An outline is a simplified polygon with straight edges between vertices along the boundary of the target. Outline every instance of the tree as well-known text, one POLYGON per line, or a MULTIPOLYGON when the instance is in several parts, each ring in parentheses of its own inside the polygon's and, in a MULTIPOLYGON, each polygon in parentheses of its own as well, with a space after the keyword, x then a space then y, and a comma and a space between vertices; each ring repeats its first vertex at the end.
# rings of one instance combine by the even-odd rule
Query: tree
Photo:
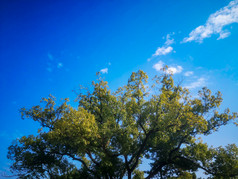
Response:
POLYGON ((202 168, 210 177, 233 177, 238 176, 238 148, 233 144, 226 147, 212 148, 198 139, 200 135, 209 135, 231 121, 237 119, 237 113, 231 113, 228 108, 221 114, 217 110, 222 101, 220 91, 213 95, 209 89, 204 88, 198 93, 199 97, 195 98, 191 96, 188 90, 179 85, 175 85, 171 74, 165 73, 154 78, 154 83, 150 88, 147 81, 149 77, 140 69, 137 73, 133 72, 125 86, 119 88, 116 92, 112 93, 105 82, 99 75, 98 82, 92 82, 92 89, 85 89, 79 93, 77 98, 78 108, 76 109, 69 105, 67 99, 57 106, 54 97, 45 98, 41 101, 45 106, 41 105, 35 106, 30 109, 21 108, 22 117, 32 119, 40 124, 41 128, 36 135, 25 136, 19 139, 9 147, 8 158, 13 160, 12 170, 18 173, 19 178, 106 178, 121 178, 125 176, 129 178, 183 178, 187 176, 191 178, 196 178, 194 172, 202 168), (149 159, 151 168, 147 171, 143 171, 139 166, 145 159, 149 159))

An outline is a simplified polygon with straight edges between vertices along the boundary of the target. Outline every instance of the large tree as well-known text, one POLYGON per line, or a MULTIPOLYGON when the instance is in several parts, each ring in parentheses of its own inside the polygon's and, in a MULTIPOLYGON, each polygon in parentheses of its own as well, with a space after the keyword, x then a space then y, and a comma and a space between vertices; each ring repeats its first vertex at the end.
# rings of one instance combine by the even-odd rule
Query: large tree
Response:
POLYGON ((209 89, 203 88, 199 92, 197 97, 191 96, 188 90, 179 85, 175 85, 171 74, 166 73, 154 78, 154 84, 149 87, 146 73, 140 70, 130 76, 127 84, 113 93, 109 89, 106 82, 100 77, 93 83, 91 88, 85 89, 78 94, 78 107, 74 108, 68 104, 68 98, 57 106, 53 95, 41 100, 45 105, 34 106, 30 109, 21 108, 22 118, 30 118, 39 123, 41 127, 37 135, 24 136, 13 143, 9 148, 8 158, 13 160, 12 170, 21 178, 122 178, 126 176, 130 178, 173 178, 177 177, 184 178, 194 178, 196 170, 203 169, 210 177, 225 178, 238 176, 238 149, 235 144, 217 148, 212 148, 197 138, 202 135, 209 135, 230 122, 237 119, 237 113, 231 113, 228 108, 221 114, 217 110, 222 101, 220 91, 213 95, 209 89), (149 170, 143 170, 143 161, 149 161, 150 165, 149 170), (138 166, 142 163, 142 167, 138 166))

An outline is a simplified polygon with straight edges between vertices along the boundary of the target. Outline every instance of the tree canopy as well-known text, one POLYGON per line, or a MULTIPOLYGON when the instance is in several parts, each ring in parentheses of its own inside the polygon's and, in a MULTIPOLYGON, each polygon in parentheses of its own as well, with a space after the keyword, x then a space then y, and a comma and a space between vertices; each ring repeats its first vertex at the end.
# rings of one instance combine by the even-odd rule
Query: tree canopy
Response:
POLYGON ((8 158, 13 160, 12 171, 17 173, 20 178, 101 178, 110 179, 127 177, 137 179, 148 178, 195 178, 195 173, 199 168, 212 178, 226 178, 238 176, 238 148, 234 143, 224 147, 212 148, 198 138, 202 135, 209 135, 228 123, 237 119, 237 113, 232 113, 227 109, 221 113, 217 111, 222 101, 221 93, 212 94, 210 90, 204 87, 198 93, 197 98, 191 95, 189 90, 175 83, 171 74, 165 73, 153 79, 153 84, 149 86, 147 74, 140 70, 137 72, 133 72, 125 86, 119 88, 115 92, 111 92, 106 82, 100 76, 96 82, 92 82, 92 88, 81 90, 77 98, 78 107, 75 108, 68 104, 68 98, 57 105, 55 97, 51 96, 42 99, 42 104, 29 109, 21 108, 22 118, 30 118, 39 123, 41 127, 36 135, 24 136, 16 141, 9 147, 8 158), (143 161, 149 161, 150 165, 145 171, 143 161))

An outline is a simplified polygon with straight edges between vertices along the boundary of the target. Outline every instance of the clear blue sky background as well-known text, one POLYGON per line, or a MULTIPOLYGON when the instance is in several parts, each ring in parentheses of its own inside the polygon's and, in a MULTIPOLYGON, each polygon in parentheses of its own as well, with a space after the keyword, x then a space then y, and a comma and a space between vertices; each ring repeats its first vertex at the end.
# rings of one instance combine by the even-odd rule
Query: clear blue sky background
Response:
MULTIPOLYGON (((73 101, 76 96, 72 90, 78 89, 79 84, 87 86, 95 79, 95 73, 101 70, 110 87, 114 90, 121 85, 125 84, 131 72, 141 69, 148 73, 150 77, 161 72, 154 65, 166 64, 170 66, 177 80, 183 80, 183 85, 191 90, 194 95, 201 87, 206 86, 214 91, 221 90, 224 100, 221 110, 228 107, 233 111, 237 111, 238 92, 238 21, 236 16, 229 20, 232 7, 236 13, 237 1, 221 0, 170 0, 166 1, 154 0, 73 0, 69 1, 61 0, 42 1, 38 0, 0 0, 0 92, 1 96, 0 111, 0 118, 1 122, 0 129, 0 171, 7 171, 10 163, 6 158, 7 148, 13 140, 24 135, 36 133, 37 124, 29 120, 21 120, 19 111, 20 107, 29 107, 39 104, 40 99, 51 94, 59 99, 68 97, 73 101), (213 16, 226 18, 212 19, 213 16), (195 29, 202 25, 201 31, 195 29)), ((227 125, 216 134, 204 139, 210 144, 216 146, 232 143, 238 144, 237 129, 231 125, 227 125)))

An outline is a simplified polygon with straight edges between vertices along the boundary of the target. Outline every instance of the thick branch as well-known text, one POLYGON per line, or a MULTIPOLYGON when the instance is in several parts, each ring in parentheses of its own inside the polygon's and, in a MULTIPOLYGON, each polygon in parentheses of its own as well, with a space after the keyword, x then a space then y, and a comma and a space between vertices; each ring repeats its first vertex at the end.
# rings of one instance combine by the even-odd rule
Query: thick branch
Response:
POLYGON ((140 148, 137 153, 133 156, 132 157, 129 162, 130 164, 135 158, 135 163, 133 165, 131 169, 133 171, 136 167, 138 164, 140 156, 142 153, 145 147, 150 136, 154 131, 155 130, 152 130, 148 132, 142 144, 141 144, 140 148))
POLYGON ((88 155, 91 160, 94 164, 99 165, 99 164, 93 157, 90 151, 86 153, 88 154, 88 155))
POLYGON ((153 170, 152 168, 149 174, 146 178, 147 179, 153 178, 154 176, 160 172, 165 165, 167 165, 167 162, 160 162, 159 166, 153 170))

